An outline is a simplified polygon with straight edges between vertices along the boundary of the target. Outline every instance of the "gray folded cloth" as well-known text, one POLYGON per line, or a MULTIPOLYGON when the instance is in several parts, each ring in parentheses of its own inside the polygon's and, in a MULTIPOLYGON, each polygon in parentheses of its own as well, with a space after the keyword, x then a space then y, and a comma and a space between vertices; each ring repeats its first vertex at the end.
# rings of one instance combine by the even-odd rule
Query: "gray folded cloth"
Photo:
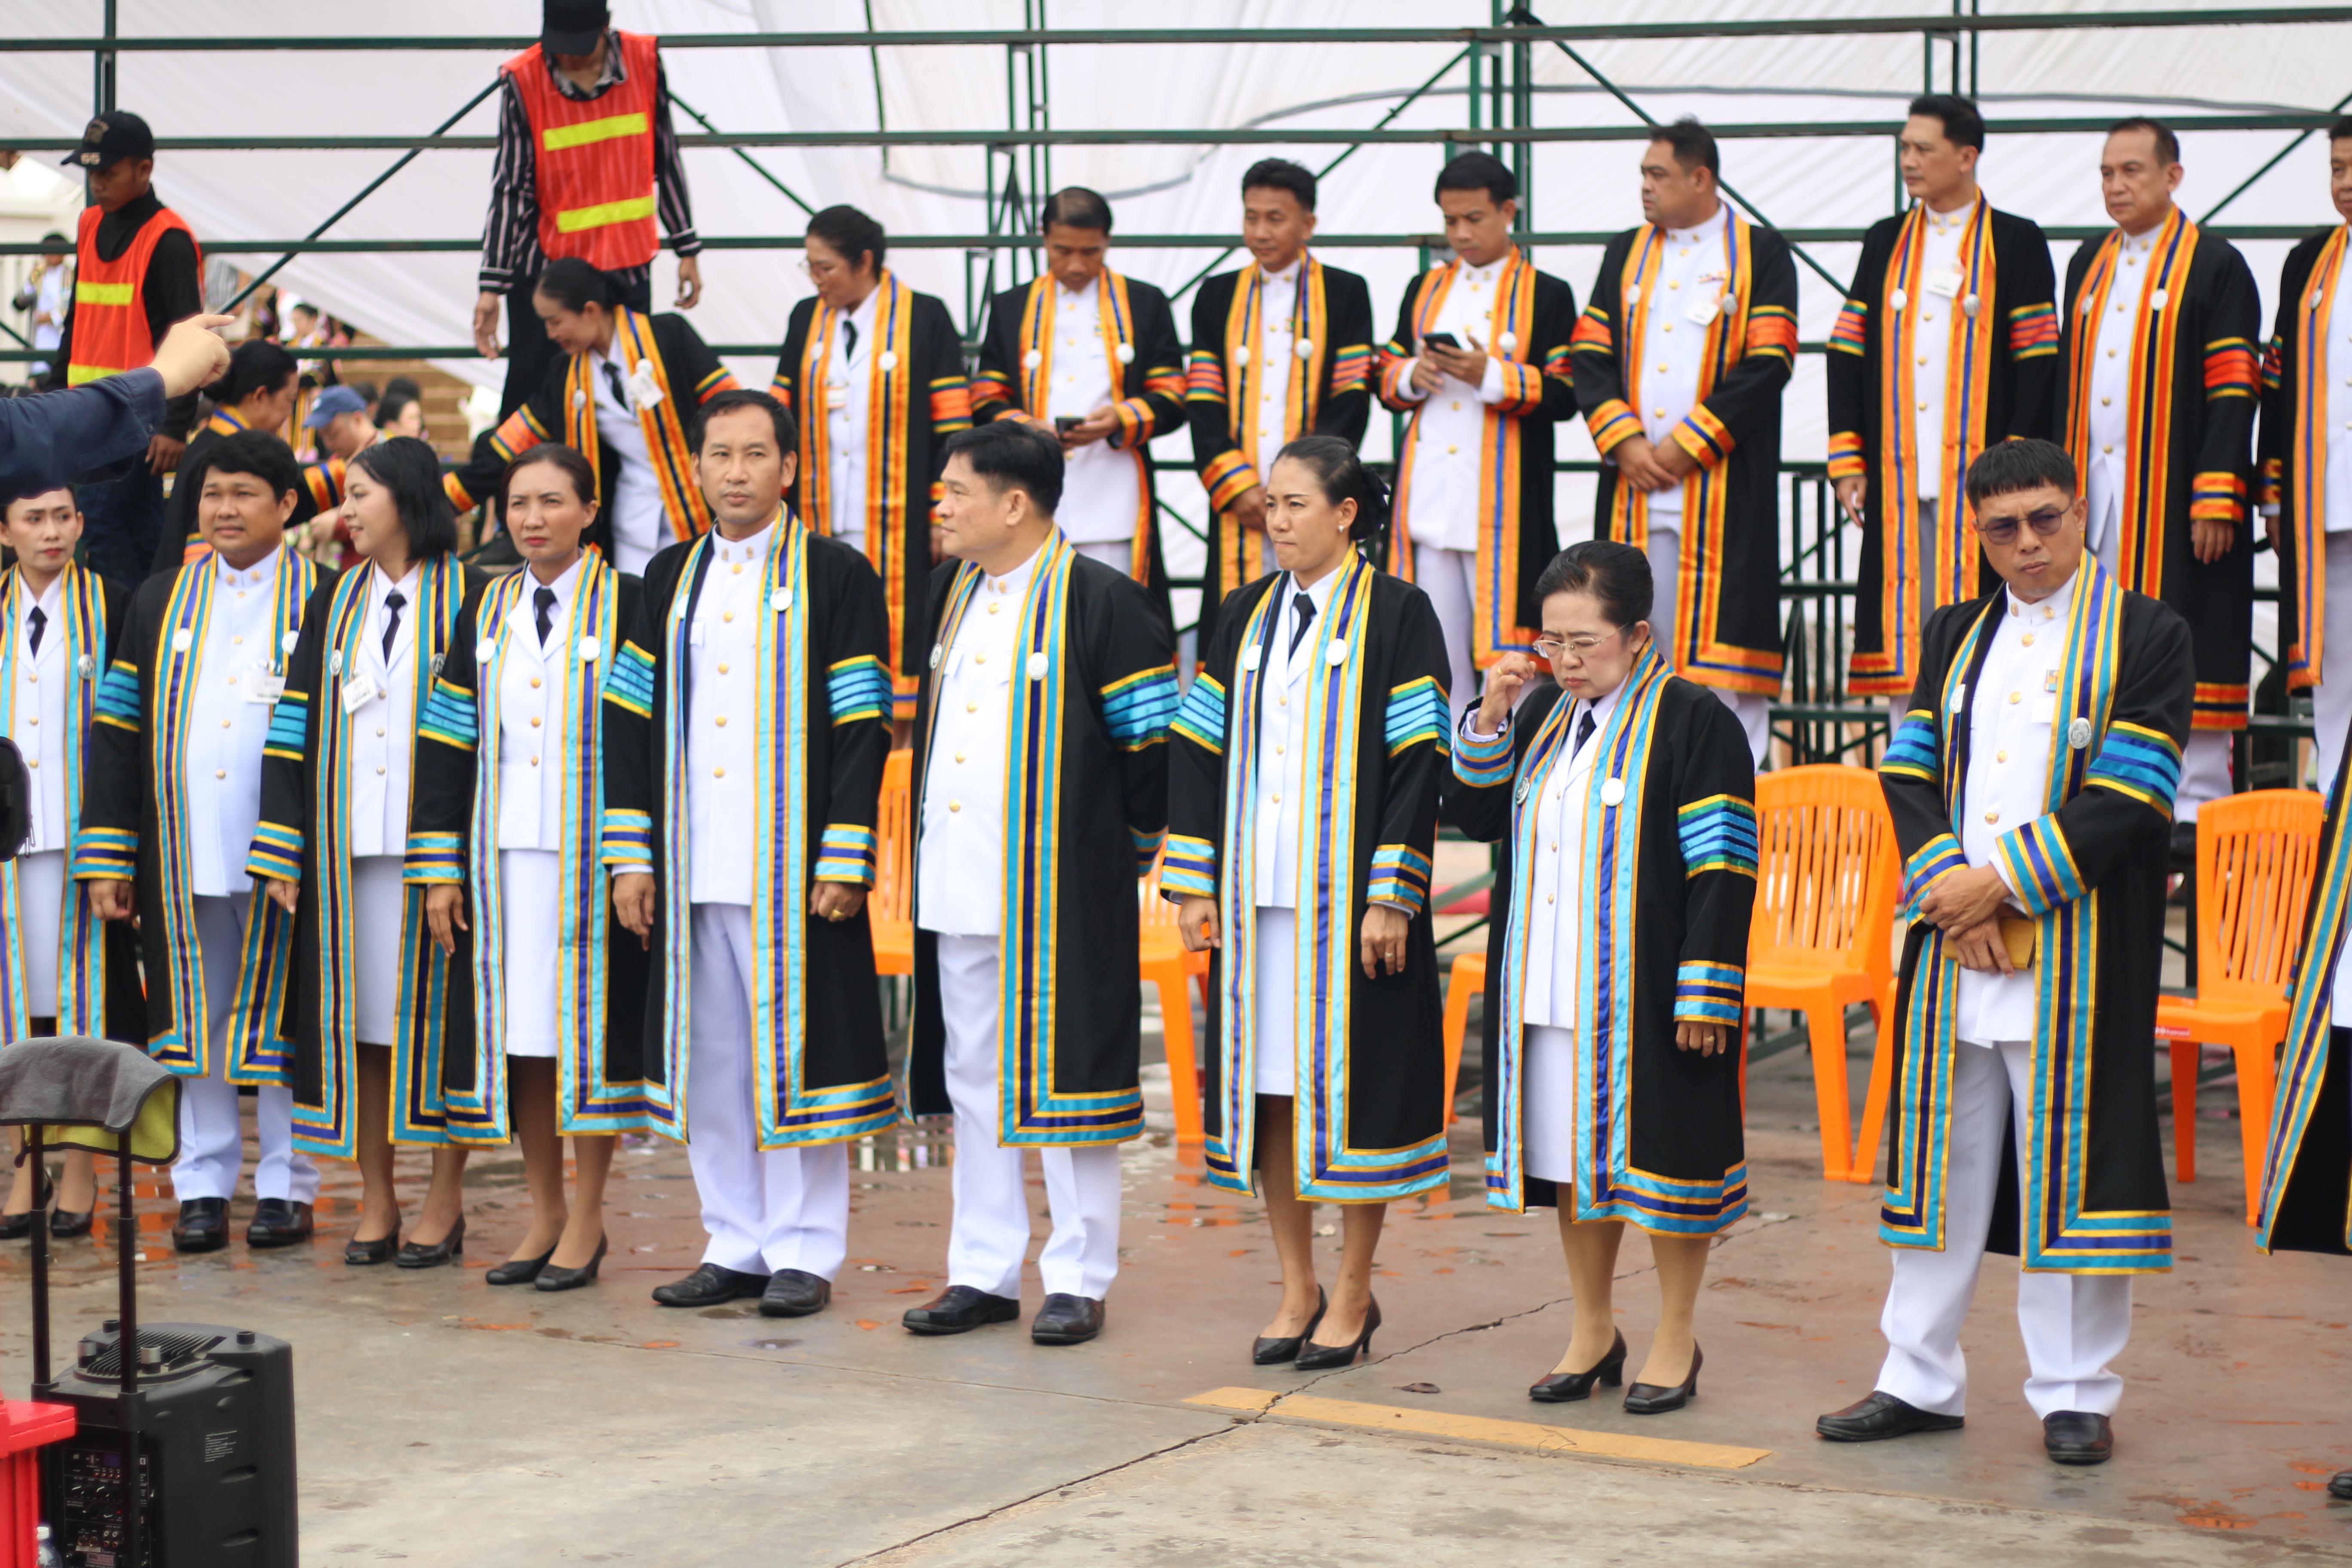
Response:
POLYGON ((109 1040, 72 1037, 23 1040, 0 1048, 0 1124, 95 1124, 119 1135, 131 1129, 149 1096, 173 1080, 171 1074, 144 1051, 133 1046, 109 1040))

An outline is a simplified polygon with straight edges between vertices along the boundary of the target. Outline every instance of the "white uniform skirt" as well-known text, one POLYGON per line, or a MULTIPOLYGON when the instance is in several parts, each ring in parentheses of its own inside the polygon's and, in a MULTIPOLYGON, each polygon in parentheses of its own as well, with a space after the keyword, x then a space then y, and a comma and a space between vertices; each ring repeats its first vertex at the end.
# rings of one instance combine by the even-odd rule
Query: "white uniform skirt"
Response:
POLYGON ((354 940, 355 1037, 359 1043, 384 1046, 395 1045, 402 965, 404 895, 403 858, 399 854, 353 858, 352 897, 354 940))
POLYGON ((1297 1093, 1296 1041, 1296 911, 1292 909, 1265 907, 1255 910, 1255 1091, 1259 1094, 1293 1098, 1297 1093))
POLYGON ((502 848, 499 856, 502 910, 504 1047, 507 1056, 552 1058, 558 1055, 558 936, 560 929, 562 872, 561 853, 542 850, 502 848))
POLYGON ((1577 1151, 1582 1129, 1590 1121, 1590 1107, 1577 1092, 1580 1039, 1575 1031, 1532 1024, 1524 1029, 1522 1064, 1523 1166, 1525 1173, 1571 1188, 1575 1180, 1577 1151))
POLYGON ((16 861, 17 903, 13 934, 22 967, 28 1017, 54 1017, 58 1008, 58 961, 66 854, 61 850, 25 855, 16 861))

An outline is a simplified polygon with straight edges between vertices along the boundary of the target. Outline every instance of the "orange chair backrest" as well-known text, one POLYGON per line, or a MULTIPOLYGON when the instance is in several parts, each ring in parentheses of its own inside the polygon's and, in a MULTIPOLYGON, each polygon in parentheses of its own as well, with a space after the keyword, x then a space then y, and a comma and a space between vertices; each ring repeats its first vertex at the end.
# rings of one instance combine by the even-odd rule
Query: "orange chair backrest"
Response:
POLYGON ((887 753, 878 802, 877 883, 869 900, 870 914, 874 920, 904 922, 911 920, 910 750, 902 748, 887 753))
POLYGON ((1751 955, 1840 952, 1873 974, 1890 969, 1889 944, 1901 858, 1876 773, 1860 767, 1824 764, 1794 767, 1759 774, 1756 781, 1759 847, 1759 886, 1751 928, 1751 955))
POLYGON ((2308 899, 2314 880, 2325 812, 2323 796, 2306 790, 2264 790, 2225 797, 2204 804, 2198 821, 2198 898, 2199 989, 2200 996, 2217 999, 2235 991, 2274 1002, 2284 994, 2298 955, 2308 899))

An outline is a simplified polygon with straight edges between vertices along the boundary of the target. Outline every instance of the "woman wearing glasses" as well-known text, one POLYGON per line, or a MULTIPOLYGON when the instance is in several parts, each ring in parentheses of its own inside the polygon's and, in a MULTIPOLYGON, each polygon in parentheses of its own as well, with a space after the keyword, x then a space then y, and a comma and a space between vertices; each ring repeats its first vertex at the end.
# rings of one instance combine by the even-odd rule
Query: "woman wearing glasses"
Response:
POLYGON ((1381 1322, 1370 1279, 1387 1203, 1445 1185, 1440 986, 1426 902, 1445 743, 1447 655, 1437 618, 1422 590, 1374 569, 1355 545, 1376 531, 1386 504, 1381 487, 1343 438, 1310 436, 1286 444, 1267 471, 1268 537, 1282 570, 1229 595, 1171 731, 1170 823, 1161 889, 1177 902, 1186 945, 1218 952, 1208 1015, 1205 1161, 1211 1184, 1244 1193, 1260 1177, 1285 1287, 1281 1305, 1253 1349, 1254 1362, 1318 1370, 1352 1363, 1381 1322), (1311 1210, 1316 1202, 1343 1204, 1341 1267, 1328 1300, 1315 1281, 1311 1210))
POLYGON ((1673 676, 1651 640, 1652 573, 1643 552, 1621 542, 1590 540, 1559 554, 1538 580, 1544 630, 1536 644, 1554 679, 1524 655, 1508 654, 1490 670, 1481 706, 1465 715, 1455 742, 1448 814, 1472 839, 1503 842, 1496 885, 1509 899, 1490 933, 1485 1031, 1488 1202, 1500 1209, 1555 1205, 1571 1285, 1574 1325, 1562 1360, 1528 1391, 1538 1402, 1577 1401, 1622 1382, 1628 1352, 1612 1309, 1614 1264, 1626 1222, 1648 1231, 1662 1296, 1659 1324, 1623 1407, 1638 1415, 1679 1409, 1695 1394, 1701 1359, 1692 1320, 1710 1241, 1747 1210, 1738 1037, 1757 855, 1752 762, 1742 725, 1711 691, 1673 676))

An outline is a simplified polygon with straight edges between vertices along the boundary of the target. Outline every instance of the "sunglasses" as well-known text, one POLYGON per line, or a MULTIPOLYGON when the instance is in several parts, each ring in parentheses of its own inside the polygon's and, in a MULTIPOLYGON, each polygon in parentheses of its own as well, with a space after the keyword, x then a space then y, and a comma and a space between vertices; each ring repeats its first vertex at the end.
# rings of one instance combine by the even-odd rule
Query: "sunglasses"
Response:
MULTIPOLYGON (((2037 509, 2021 521, 2031 528, 2036 535, 2044 538, 2053 537, 2058 531, 2072 510, 2071 507, 2037 509)), ((1979 537, 1987 542, 2005 546, 2015 541, 2020 532, 2021 519, 2005 518, 1988 522, 1980 520, 1975 525, 1979 537)))

